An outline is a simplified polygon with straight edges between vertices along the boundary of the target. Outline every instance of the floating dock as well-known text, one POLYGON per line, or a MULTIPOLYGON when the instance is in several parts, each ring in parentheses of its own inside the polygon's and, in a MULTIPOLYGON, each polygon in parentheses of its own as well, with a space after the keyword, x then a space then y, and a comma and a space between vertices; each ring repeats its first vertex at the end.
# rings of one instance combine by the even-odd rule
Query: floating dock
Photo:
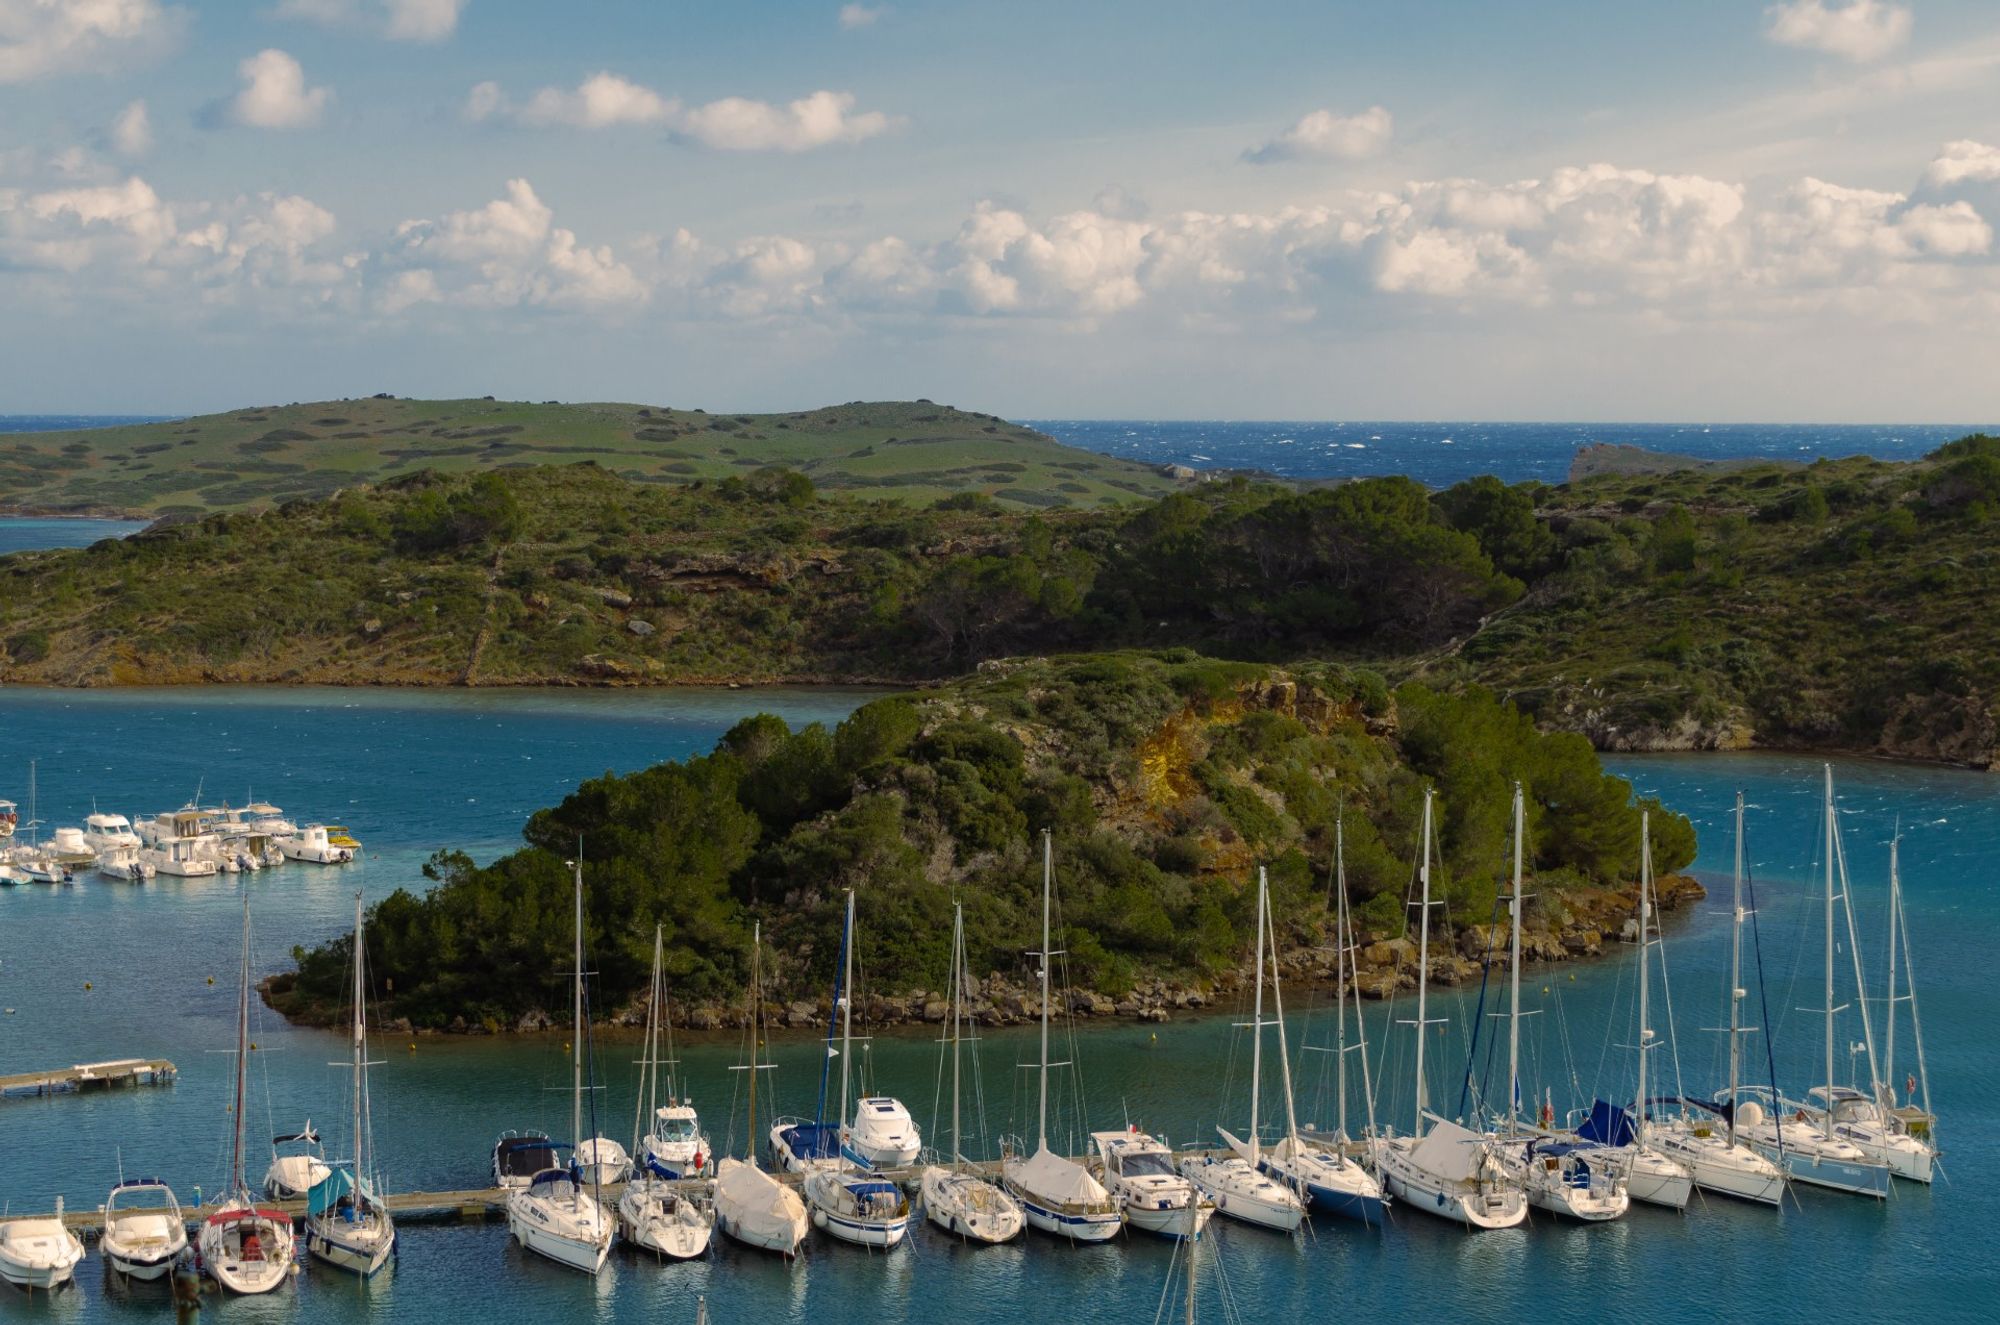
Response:
POLYGON ((178 1074, 175 1065, 168 1060, 132 1058, 89 1063, 42 1072, 0 1075, 0 1099, 15 1099, 79 1093, 83 1091, 171 1084, 178 1074))

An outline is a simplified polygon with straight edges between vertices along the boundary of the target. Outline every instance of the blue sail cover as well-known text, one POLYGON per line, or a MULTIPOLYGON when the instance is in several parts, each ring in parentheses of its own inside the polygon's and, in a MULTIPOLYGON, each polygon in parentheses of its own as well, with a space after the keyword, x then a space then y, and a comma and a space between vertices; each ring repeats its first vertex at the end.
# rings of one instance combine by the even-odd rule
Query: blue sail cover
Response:
POLYGON ((798 1123, 784 1130, 781 1134, 787 1146, 799 1162, 837 1159, 841 1152, 839 1123, 798 1123))
POLYGON ((1593 1102, 1589 1118, 1578 1129, 1578 1136, 1584 1140, 1615 1148, 1632 1145, 1636 1137, 1636 1131, 1629 1112, 1600 1099, 1593 1102))
POLYGON ((334 1208, 341 1199, 354 1191, 354 1182, 351 1174, 345 1169, 333 1169, 329 1176, 311 1189, 308 1195, 307 1213, 311 1216, 320 1215, 334 1208))

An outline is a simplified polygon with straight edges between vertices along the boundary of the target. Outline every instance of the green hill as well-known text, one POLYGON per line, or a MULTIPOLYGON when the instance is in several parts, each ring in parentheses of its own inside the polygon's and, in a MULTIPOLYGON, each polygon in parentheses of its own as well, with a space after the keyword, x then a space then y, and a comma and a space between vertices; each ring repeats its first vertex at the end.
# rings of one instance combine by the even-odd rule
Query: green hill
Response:
POLYGON ((980 491, 1022 509, 1122 503, 1163 494, 1181 485, 1152 466, 1082 451, 994 416, 918 402, 860 402, 789 414, 722 414, 625 404, 543 404, 482 400, 432 401, 373 397, 245 409, 170 422, 0 437, 0 512, 153 516, 260 508, 429 469, 447 472, 521 468, 589 460, 634 482, 668 484, 719 478, 774 464, 798 469, 825 490, 869 490, 919 503, 957 492, 980 491))

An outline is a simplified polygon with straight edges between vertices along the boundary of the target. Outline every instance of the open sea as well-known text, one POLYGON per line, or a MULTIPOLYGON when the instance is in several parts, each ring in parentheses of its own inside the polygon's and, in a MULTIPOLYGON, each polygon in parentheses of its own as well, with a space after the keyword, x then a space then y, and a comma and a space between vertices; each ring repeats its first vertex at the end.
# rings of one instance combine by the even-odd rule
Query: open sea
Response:
MULTIPOLYGON (((421 861, 440 846, 491 856, 515 846, 523 819, 590 776, 705 750, 738 717, 766 708, 798 721, 835 721, 866 696, 841 690, 599 692, 210 689, 77 692, 0 688, 0 795, 27 804, 27 760, 38 759, 39 811, 52 824, 77 824, 94 805, 135 816, 202 799, 270 798, 296 818, 346 823, 367 845, 359 862, 207 879, 0 889, 0 1073, 134 1055, 166 1055, 182 1070, 173 1087, 0 1103, 0 1206, 13 1213, 96 1206, 119 1174, 160 1174, 188 1199, 223 1182, 240 895, 252 897, 256 973, 284 968, 292 949, 343 931, 358 890, 372 902, 398 887, 422 888, 421 861)), ((1847 759, 1836 764, 1869 992, 1880 995, 1886 839, 1900 822, 1917 988, 1946 1157, 1935 1188, 1902 1185, 1881 1205, 1803 1188, 1782 1211, 1701 1198, 1683 1216, 1640 1207, 1616 1224, 1581 1228, 1539 1217, 1521 1229, 1471 1235, 1407 1209, 1379 1232, 1330 1221, 1290 1239, 1217 1220, 1205 1248, 1209 1289, 1225 1283, 1236 1315, 1206 1297, 1204 1320, 1535 1320, 1539 1322, 1907 1319, 1925 1322, 1993 1320, 2000 1295, 1992 1229, 2000 1226, 2000 1046, 1993 1035, 1992 955, 2000 938, 2000 778, 1961 771, 1847 759)), ((897 1252, 872 1255, 814 1236, 794 1265, 719 1240, 709 1260, 668 1266, 621 1249, 595 1280, 524 1256, 498 1223, 405 1225, 396 1266, 368 1286, 315 1266, 271 1298, 210 1300, 202 1317, 216 1322, 690 1322, 702 1294, 715 1324, 1156 1320, 1172 1250, 1140 1237, 1080 1250, 1034 1235, 1006 1248, 967 1249, 921 1229, 897 1252)), ((1785 755, 1613 756, 1611 766, 1696 820, 1711 903, 1668 920, 1669 1009, 1656 982, 1654 1028, 1672 1040, 1655 1062, 1691 1094, 1719 1085, 1726 956, 1727 817, 1735 789, 1746 788, 1771 1036, 1780 1084, 1802 1091, 1820 1051, 1812 1005, 1819 1002, 1818 764, 1785 755)), ((375 1143, 391 1189, 483 1187, 494 1136, 505 1127, 567 1130, 565 1036, 375 1039, 375 1143)), ((1061 1142, 1130 1120, 1183 1144, 1208 1143, 1218 1122, 1242 1125, 1248 1086, 1241 1016, 1223 1011, 1164 1024, 1080 1026, 1060 1054, 1078 1064, 1055 1129, 1061 1142)), ((1529 969, 1524 1028, 1526 1089, 1567 1107, 1632 1090, 1633 979, 1630 959, 1529 969)), ((337 1154, 344 1129, 341 1039, 259 1015, 248 1127, 255 1138, 317 1124, 337 1154)), ((0 1322, 157 1320, 168 1312, 163 1288, 111 1282, 93 1248, 73 1286, 51 1297, 0 1291, 0 1322)), ((1033 1131, 1032 1035, 1006 1030, 982 1042, 983 1136, 1033 1131)), ((736 1035, 681 1043, 688 1083, 712 1135, 739 1154, 746 1144, 736 1035)), ((878 1035, 865 1052, 871 1085, 903 1098, 936 1137, 939 1048, 919 1031, 878 1035)), ((1407 1001, 1367 1009, 1382 1117, 1404 1124, 1411 1096, 1407 1001)), ((1467 1057, 1476 990, 1436 996, 1431 1098, 1451 1111, 1467 1057)), ((637 1082, 630 1039, 600 1040, 602 1130, 629 1142, 637 1082)), ((814 1039, 775 1037, 777 1106, 810 1112, 820 1051, 814 1039)), ((1301 1117, 1333 1121, 1320 1055, 1297 1054, 1301 1117)), ((1294 988, 1285 1000, 1294 1049, 1326 1034, 1315 995, 1294 988)), ((1895 1072, 1913 1066, 1904 1024, 1895 1072)))

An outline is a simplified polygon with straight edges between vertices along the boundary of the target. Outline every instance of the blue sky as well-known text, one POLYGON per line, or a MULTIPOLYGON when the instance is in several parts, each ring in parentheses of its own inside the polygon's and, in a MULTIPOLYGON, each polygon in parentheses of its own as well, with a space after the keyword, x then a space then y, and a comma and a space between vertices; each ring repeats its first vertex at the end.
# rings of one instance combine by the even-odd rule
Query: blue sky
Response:
POLYGON ((0 0, 0 412, 188 410, 369 392, 651 401, 737 410, 916 395, 1019 416, 1882 420, 1976 420, 2000 413, 2000 12, 1984 0, 1680 0, 1670 5, 1283 2, 1110 4, 504 3, 500 0, 0 0))

